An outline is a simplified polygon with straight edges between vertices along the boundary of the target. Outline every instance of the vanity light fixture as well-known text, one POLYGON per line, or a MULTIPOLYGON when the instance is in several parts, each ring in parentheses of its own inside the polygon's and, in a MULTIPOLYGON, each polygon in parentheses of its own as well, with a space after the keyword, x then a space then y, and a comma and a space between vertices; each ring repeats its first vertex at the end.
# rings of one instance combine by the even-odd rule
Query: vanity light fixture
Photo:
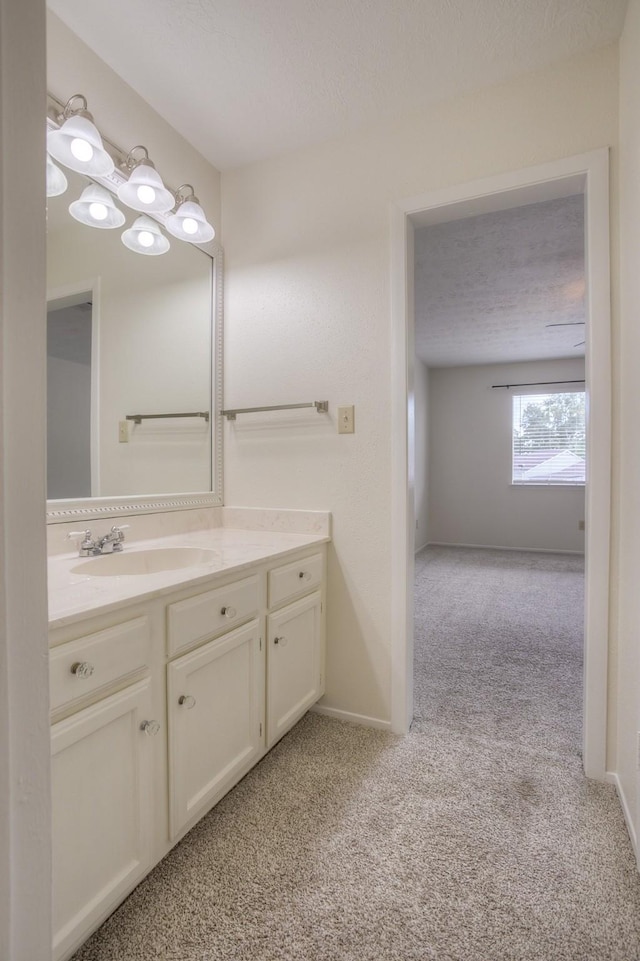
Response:
POLYGON ((175 202, 174 195, 166 189, 153 163, 149 158, 147 149, 140 145, 133 148, 129 153, 122 167, 130 172, 129 179, 118 188, 117 193, 120 200, 132 209, 146 213, 164 213, 172 210, 175 202), (142 157, 136 158, 135 153, 139 151, 144 152, 142 157))
POLYGON ((86 225, 103 229, 112 229, 122 226, 125 221, 125 214, 116 207, 111 193, 104 188, 96 184, 91 184, 83 190, 80 198, 70 204, 69 209, 70 214, 78 221, 86 225))
POLYGON ((111 173, 115 166, 112 157, 105 149, 99 132, 93 121, 92 115, 88 112, 86 97, 77 93, 68 100, 59 119, 63 123, 58 129, 49 131, 47 138, 47 149, 51 156, 72 170, 90 175, 106 175, 111 173))
POLYGON ((170 247, 169 241, 161 231, 158 222, 144 215, 137 218, 130 228, 124 231, 121 238, 125 246, 135 252, 147 255, 159 255, 168 251, 170 247))
MULTIPOLYGON (((107 138, 103 139, 87 109, 87 99, 81 94, 73 95, 65 105, 53 95, 48 94, 47 141, 48 153, 70 169, 85 174, 93 184, 85 189, 80 198, 69 206, 69 211, 75 219, 87 225, 102 228, 116 228, 124 224, 125 216, 113 203, 112 194, 132 209, 148 216, 139 218, 122 235, 123 243, 131 250, 149 255, 161 254, 169 250, 170 244, 160 227, 185 242, 204 245, 215 238, 215 230, 209 222, 192 186, 184 183, 177 191, 166 187, 143 145, 135 146, 127 153, 107 138)), ((47 154, 47 196, 55 196, 67 189, 67 179, 47 154)))
POLYGON ((47 153, 46 164, 46 193, 47 197, 53 197, 61 195, 67 190, 68 182, 64 172, 53 162, 47 153))
POLYGON ((213 227, 207 220, 203 209, 200 204, 193 187, 189 184, 182 184, 175 193, 176 205, 175 212, 169 215, 165 224, 166 228, 173 236, 184 241, 195 243, 205 243, 214 239, 215 231, 213 227), (190 191, 186 196, 182 194, 186 188, 190 191))

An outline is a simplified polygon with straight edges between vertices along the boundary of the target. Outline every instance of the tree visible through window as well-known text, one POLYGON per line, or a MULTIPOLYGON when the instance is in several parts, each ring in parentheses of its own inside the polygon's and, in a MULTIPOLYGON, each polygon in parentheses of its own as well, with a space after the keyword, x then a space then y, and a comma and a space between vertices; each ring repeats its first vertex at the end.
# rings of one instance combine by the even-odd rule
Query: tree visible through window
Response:
POLYGON ((542 394, 514 395, 513 400, 513 461, 512 480, 513 484, 538 485, 585 485, 585 395, 583 391, 542 394))

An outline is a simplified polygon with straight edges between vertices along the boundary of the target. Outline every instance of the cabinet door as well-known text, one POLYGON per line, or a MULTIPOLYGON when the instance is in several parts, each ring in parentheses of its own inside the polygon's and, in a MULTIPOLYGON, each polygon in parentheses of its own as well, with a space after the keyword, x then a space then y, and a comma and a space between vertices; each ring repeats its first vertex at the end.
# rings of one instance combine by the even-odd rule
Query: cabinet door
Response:
POLYGON ((168 665, 168 704, 171 825, 172 838, 230 789, 259 757, 263 750, 264 682, 264 662, 258 620, 213 641, 168 665))
POLYGON ((54 961, 66 954, 86 937, 146 872, 150 864, 152 777, 152 738, 145 735, 158 732, 159 726, 149 724, 150 683, 147 679, 84 710, 52 727, 52 774, 54 961))
POLYGON ((271 747, 306 711, 322 694, 322 643, 321 620, 321 594, 317 592, 268 616, 267 703, 267 746, 271 747))

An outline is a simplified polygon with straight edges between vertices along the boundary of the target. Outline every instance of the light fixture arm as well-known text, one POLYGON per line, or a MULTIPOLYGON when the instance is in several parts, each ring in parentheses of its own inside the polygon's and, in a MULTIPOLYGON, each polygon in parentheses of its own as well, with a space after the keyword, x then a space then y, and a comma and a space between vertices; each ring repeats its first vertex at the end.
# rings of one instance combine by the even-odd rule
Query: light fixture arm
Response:
POLYGON ((68 100, 64 106, 62 112, 59 116, 58 121, 62 122, 73 116, 80 116, 84 117, 94 123, 93 117, 89 111, 86 97, 81 94, 73 94, 68 100), (72 106, 76 100, 82 101, 82 107, 77 109, 72 106))
POLYGON ((154 170, 156 165, 150 160, 148 149, 143 145, 135 145, 128 153, 125 159, 120 165, 122 169, 131 172, 137 167, 141 165, 151 166, 154 170), (143 156, 138 158, 134 155, 136 151, 143 151, 143 156))
POLYGON ((176 206, 180 206, 183 202, 189 201, 200 204, 200 200, 196 197, 194 188, 191 184, 185 183, 178 187, 175 192, 176 206), (189 193, 183 194, 184 189, 188 187, 189 193))

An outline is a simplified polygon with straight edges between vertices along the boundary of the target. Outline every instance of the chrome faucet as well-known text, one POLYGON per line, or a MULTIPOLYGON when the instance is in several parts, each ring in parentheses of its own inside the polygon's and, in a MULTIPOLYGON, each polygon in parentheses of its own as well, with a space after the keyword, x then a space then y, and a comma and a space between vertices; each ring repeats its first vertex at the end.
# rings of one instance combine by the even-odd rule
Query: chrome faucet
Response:
POLYGON ((120 526, 113 526, 108 533, 99 538, 93 538, 90 530, 71 532, 66 536, 69 538, 82 538, 79 548, 79 556, 84 557, 97 556, 103 554, 109 554, 115 552, 119 552, 123 550, 124 535, 123 531, 129 527, 129 525, 122 525, 120 526))

